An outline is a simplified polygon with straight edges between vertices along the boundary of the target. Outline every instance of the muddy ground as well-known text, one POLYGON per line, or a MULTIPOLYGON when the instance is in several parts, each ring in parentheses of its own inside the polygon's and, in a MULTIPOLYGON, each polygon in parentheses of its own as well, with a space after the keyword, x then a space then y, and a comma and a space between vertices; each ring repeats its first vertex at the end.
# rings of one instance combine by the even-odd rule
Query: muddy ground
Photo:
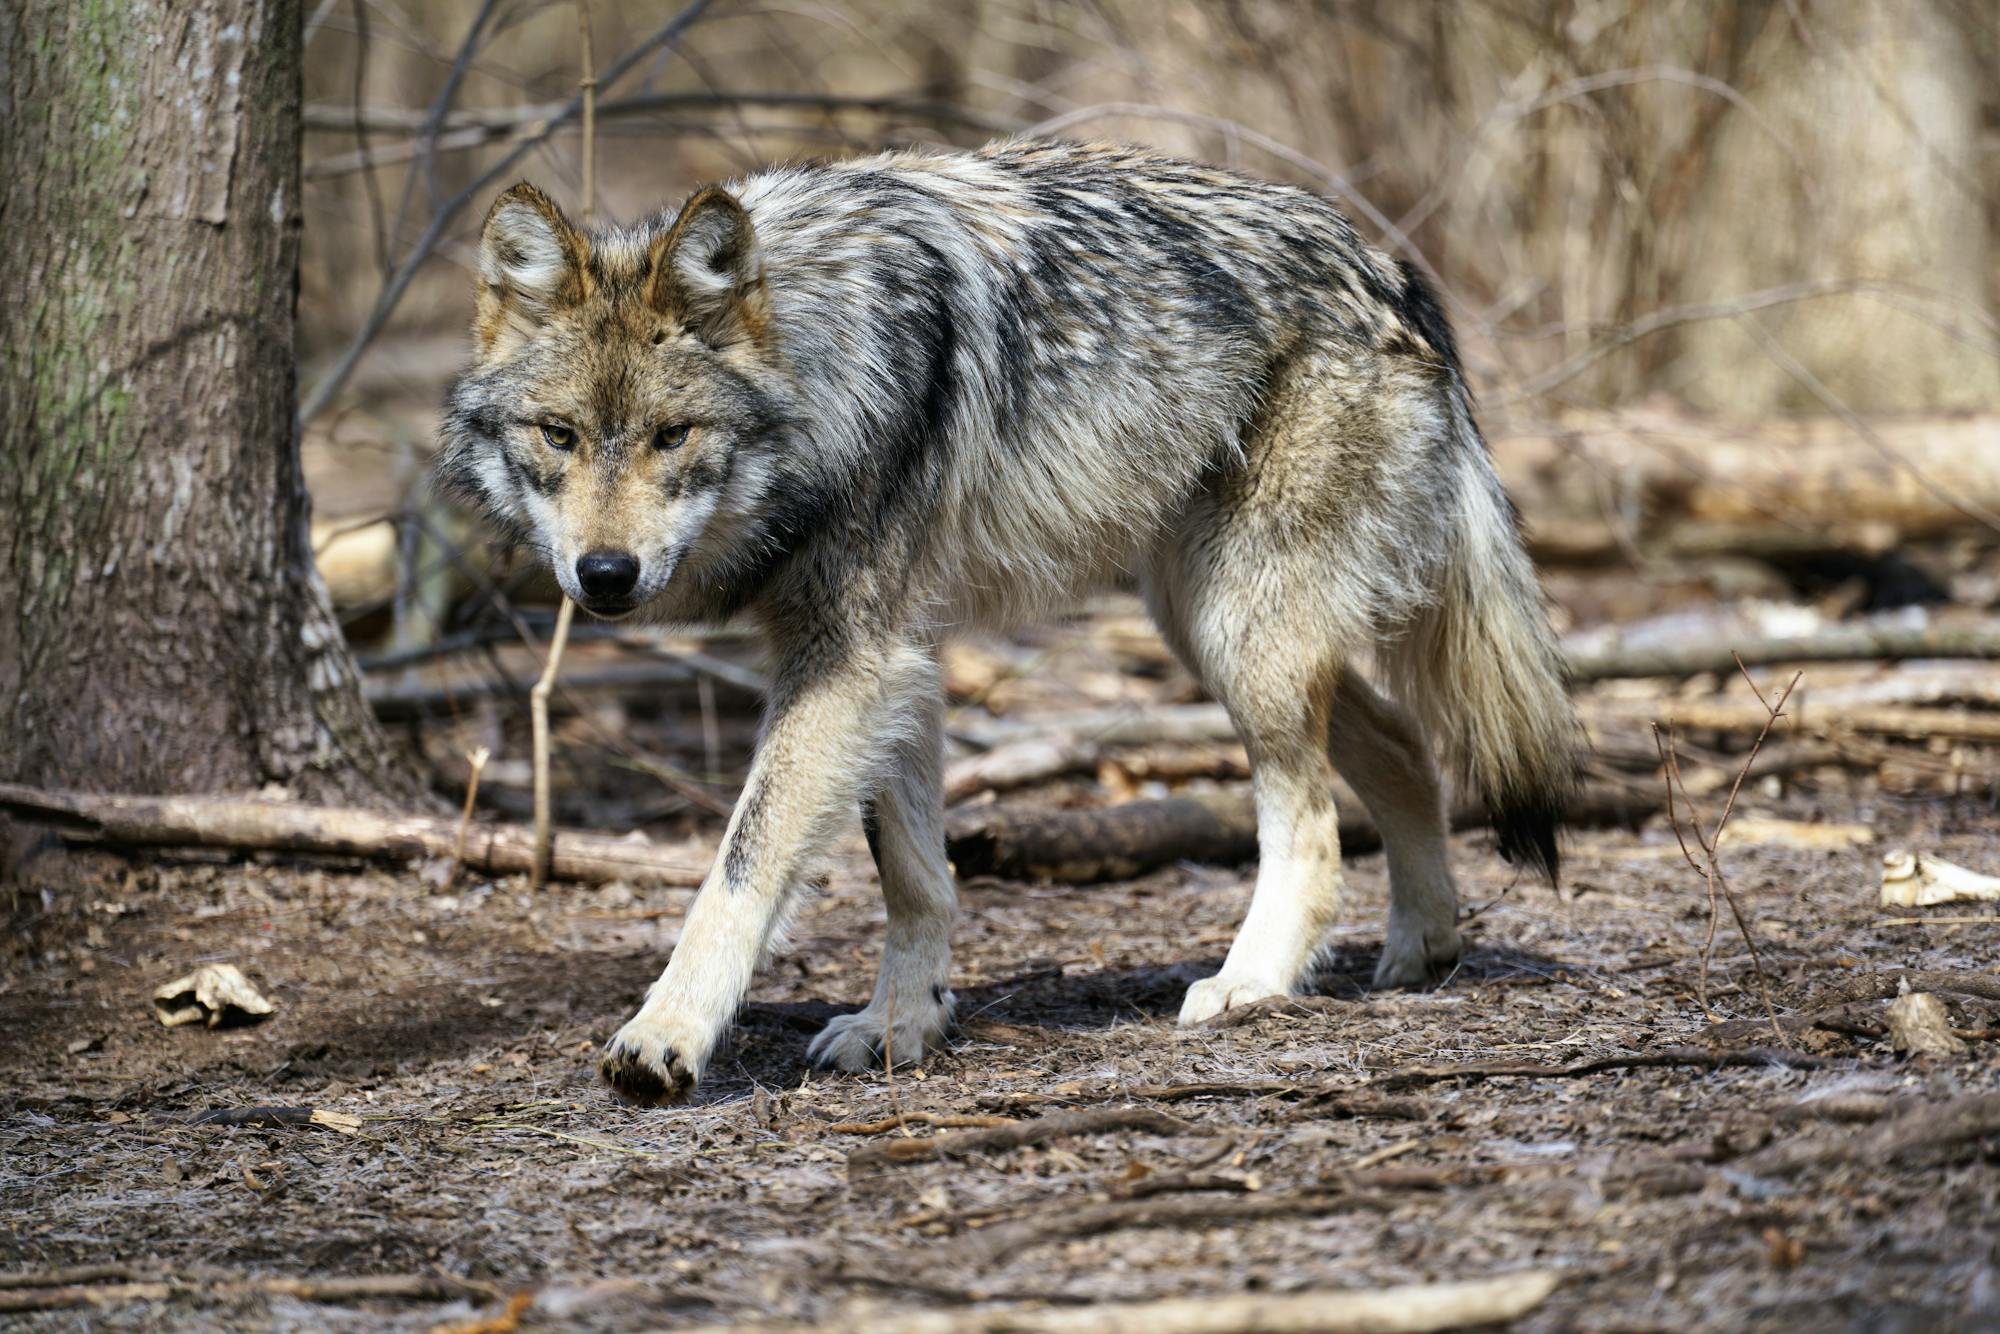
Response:
MULTIPOLYGON (((672 948, 686 890, 437 881, 436 870, 251 858, 97 853, 19 868, 0 1006, 0 1270, 100 1264, 187 1280, 173 1293, 14 1317, 25 1328, 412 1328, 491 1317, 522 1292, 521 1327, 625 1329, 940 1306, 1352 1288, 1550 1268, 1562 1286, 1517 1327, 1529 1330, 1993 1328, 2000 1325, 2000 1141, 1989 1133, 1887 1155, 1872 1137, 1961 1095, 2000 1090, 2000 1002, 1945 994, 1967 1055, 1911 1060, 1882 1039, 1879 997, 1774 1042, 1743 938, 1724 920, 1708 986, 1713 1025, 1695 999, 1709 903, 1661 818, 1571 834, 1566 894, 1516 879, 1475 831, 1453 841, 1470 922, 1463 964, 1432 992, 1371 994, 1387 888, 1379 855, 1351 859, 1346 905, 1316 991, 1327 1002, 1226 1027, 1183 1031, 1172 1023, 1185 986, 1216 968, 1247 903, 1251 870, 1180 865, 1107 886, 968 882, 956 940, 961 1032, 950 1050, 892 1078, 809 1072, 803 1051, 821 1023, 868 996, 883 916, 859 830, 832 852, 830 879, 758 981, 735 1035, 690 1107, 622 1107, 595 1081, 594 1050, 625 1018, 672 948), (1025 1118, 1128 1105, 1157 1108, 1186 1128, 1118 1129, 926 1162, 868 1167, 849 1155, 937 1132, 915 1114, 1025 1118), (205 960, 238 962, 277 1007, 253 1027, 164 1029, 150 1017, 150 990, 205 960), (218 1289, 216 1276, 308 1277, 446 1275, 466 1285, 447 1299, 319 1302, 218 1289), (1693 1046, 1747 1062, 1538 1076, 1401 1078, 1419 1067, 1502 1060, 1561 1065, 1693 1046), (190 1124, 199 1113, 258 1105, 323 1108, 362 1118, 359 1130, 190 1124), (1087 1204, 1137 1197, 1158 1208, 1082 1235, 1087 1204), (1832 1160, 1785 1169, 1771 1145, 1827 1144, 1832 1160)), ((1824 1013, 1857 978, 1914 968, 2000 986, 2000 920, 1892 926, 1875 902, 1882 851, 1903 845, 2000 872, 2000 837, 1988 797, 1888 793, 1869 774, 1829 767, 1746 788, 1726 862, 1782 1013, 1824 1013), (1800 826, 1866 825, 1873 842, 1801 834, 1800 826)), ((567 725, 570 819, 712 837, 716 817, 592 747, 592 737, 637 737, 695 770, 740 766, 749 724, 725 694, 706 742, 687 689, 669 707, 586 700, 567 725)), ((1187 696, 1175 675, 1066 660, 1046 643, 1020 650, 1021 674, 959 690, 1016 711, 1187 696)), ((1009 796, 1027 802, 1108 801, 1103 774, 1009 796)), ((516 720, 464 715, 461 730, 495 732, 518 760, 516 720)), ((442 786, 458 739, 429 737, 442 786)), ((510 810, 504 755, 488 799, 510 810)))

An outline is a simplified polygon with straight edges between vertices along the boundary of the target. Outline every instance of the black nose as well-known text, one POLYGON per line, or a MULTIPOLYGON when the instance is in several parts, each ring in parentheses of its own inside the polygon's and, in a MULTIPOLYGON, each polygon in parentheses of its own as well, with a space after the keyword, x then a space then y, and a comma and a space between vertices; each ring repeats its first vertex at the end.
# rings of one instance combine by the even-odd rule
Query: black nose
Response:
POLYGON ((585 554, 577 562, 576 570, 579 583, 586 598, 592 601, 619 601, 628 597, 636 585, 640 570, 640 562, 631 555, 620 552, 597 551, 585 554))

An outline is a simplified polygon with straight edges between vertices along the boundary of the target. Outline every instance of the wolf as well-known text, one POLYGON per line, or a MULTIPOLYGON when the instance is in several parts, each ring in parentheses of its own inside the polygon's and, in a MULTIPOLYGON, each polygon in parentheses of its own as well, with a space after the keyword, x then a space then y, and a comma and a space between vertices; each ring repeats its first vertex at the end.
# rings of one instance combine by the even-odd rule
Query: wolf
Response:
POLYGON ((1500 853, 1554 879, 1576 731, 1561 660, 1511 506, 1487 457, 1445 312, 1418 270, 1366 244, 1332 203, 1308 191, 1129 147, 1014 139, 969 152, 913 151, 775 168, 695 192, 675 213, 586 231, 525 182, 497 197, 480 238, 472 362, 448 391, 436 479, 546 561, 568 596, 594 615, 709 624, 740 615, 762 630, 772 654, 766 717, 748 779, 665 972, 602 1052, 600 1071, 617 1093, 646 1104, 684 1099, 700 1078, 820 851, 858 807, 887 905, 886 940, 873 999, 817 1035, 809 1056, 848 1071, 917 1059, 945 1041, 952 1013, 949 936, 957 901, 942 836, 940 638, 967 627, 1007 627, 1107 584, 1136 583, 1169 646, 1230 714, 1251 759, 1259 854, 1252 904, 1219 972, 1189 987, 1180 1022, 1301 989, 1341 896, 1334 772, 1346 776, 1383 833, 1392 895, 1378 985, 1422 984, 1458 957, 1457 911, 1435 747, 1487 800, 1500 853))

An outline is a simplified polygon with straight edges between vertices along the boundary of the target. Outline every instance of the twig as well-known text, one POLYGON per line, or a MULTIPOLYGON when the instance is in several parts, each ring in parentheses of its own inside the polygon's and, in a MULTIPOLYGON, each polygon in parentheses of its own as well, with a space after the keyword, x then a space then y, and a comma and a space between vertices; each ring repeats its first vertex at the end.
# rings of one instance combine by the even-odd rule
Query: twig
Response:
POLYGON ((1498 1077, 1575 1078, 1610 1071, 1645 1068, 1686 1067, 1713 1069, 1744 1067, 1825 1068, 1826 1060, 1796 1051, 1757 1047, 1734 1049, 1675 1047, 1636 1055, 1611 1057, 1558 1066, 1532 1062, 1475 1062, 1405 1067, 1371 1080, 1370 1088, 1388 1092, 1456 1079, 1482 1079, 1498 1077))
POLYGON ((1790 1039, 1778 1017, 1768 975, 1755 940, 1741 907, 1720 868, 1719 849, 1743 783, 1804 673, 1796 672, 1773 704, 1767 700, 1739 659, 1736 665, 1765 711, 1765 720, 1731 786, 1714 830, 1704 832, 1682 775, 1673 733, 1654 728, 1655 743, 1660 753, 1667 798, 1667 812, 1683 854, 1691 868, 1704 878, 1709 907, 1707 932, 1700 952, 1697 997, 1706 1018, 1715 1019, 1708 1003, 1707 982, 1719 914, 1718 895, 1726 901, 1746 943, 1773 1034, 1781 1045, 1790 1046, 1790 1039), (1677 785, 1689 810, 1688 826, 1703 854, 1699 861, 1687 844, 1673 797, 1677 785))
POLYGON ((466 755, 470 768, 462 812, 449 870, 443 882, 447 889, 456 882, 463 865, 466 838, 474 810, 478 787, 483 770, 492 755, 489 748, 481 745, 466 755))
POLYGON ((1135 1130, 1162 1135, 1179 1135, 1194 1128, 1188 1123, 1153 1109, 1140 1107, 1114 1107, 1055 1114, 963 1134, 904 1139, 856 1150, 847 1160, 850 1173, 878 1167, 895 1166, 1023 1148, 1065 1136, 1095 1134, 1121 1130, 1135 1130))
POLYGON ((555 684, 574 612, 574 603, 565 597, 558 613, 543 672, 530 692, 532 741, 534 828, 534 856, 530 876, 531 888, 540 890, 547 882, 552 852, 553 834, 550 815, 551 784, 548 700, 555 684))
POLYGON ((874 1121, 832 1123, 823 1128, 828 1133, 872 1135, 899 1129, 910 1122, 941 1128, 996 1128, 1018 1124, 1018 1119, 995 1115, 961 1114, 945 1114, 921 1111, 897 1114, 874 1121))
POLYGON ((1233 1028, 1273 1016, 1303 1016, 1320 1014, 1352 1012, 1353 1004, 1334 997, 1307 995, 1270 997, 1244 1005, 1230 1007, 1203 1021, 1201 1027, 1211 1030, 1233 1028))
POLYGON ((594 222, 596 210, 595 164, 596 79, 594 73, 593 40, 589 0, 577 0, 581 61, 580 94, 582 98, 582 220, 587 225, 594 222))
MULTIPOLYGON (((1024 126, 1020 120, 915 95, 855 96, 796 91, 707 89, 641 94, 598 102, 595 113, 602 119, 737 106, 828 112, 854 111, 952 123, 991 134, 1018 133, 1024 126)), ((308 104, 303 110, 303 127, 308 131, 350 131, 357 122, 370 131, 408 132, 420 128, 420 113, 401 108, 381 107, 352 108, 335 104, 308 104)), ((449 132, 476 132, 488 138, 559 120, 565 108, 562 102, 505 107, 468 108, 453 112, 444 121, 449 132)))

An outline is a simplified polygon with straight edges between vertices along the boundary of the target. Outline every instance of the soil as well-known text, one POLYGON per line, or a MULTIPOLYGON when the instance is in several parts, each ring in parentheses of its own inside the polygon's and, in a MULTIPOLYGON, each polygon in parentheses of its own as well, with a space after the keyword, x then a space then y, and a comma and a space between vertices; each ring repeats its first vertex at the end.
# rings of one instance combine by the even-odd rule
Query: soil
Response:
MULTIPOLYGON (((520 1327, 627 1329, 927 1307, 1356 1288, 1550 1268, 1563 1282, 1521 1330, 1993 1328, 2000 1324, 2000 1136, 1920 1148, 1885 1162, 1846 1116, 1901 1114, 2000 1086, 2000 1002, 1945 994, 1965 1057, 1906 1060, 1879 1038, 1883 1000, 1777 1042, 1766 1023, 1760 975, 1725 909, 1706 986, 1713 1023, 1697 1001, 1709 897, 1664 821, 1572 833, 1564 893, 1516 879, 1478 833, 1454 838, 1470 948, 1436 990, 1382 994, 1367 989, 1387 901, 1383 859, 1355 857, 1312 1007, 1281 1008, 1235 1026, 1181 1030, 1173 1023, 1184 988, 1215 969, 1247 904, 1252 869, 1179 866, 1104 886, 968 882, 955 943, 961 1030, 950 1049, 892 1077, 808 1071, 804 1048, 819 1025, 868 996, 884 917, 859 830, 830 852, 830 874, 770 963, 692 1106, 624 1107, 595 1080, 594 1052, 629 1013, 672 949, 685 890, 441 882, 438 869, 111 853, 31 858, 20 872, 0 1012, 0 1269, 112 1263, 189 1280, 176 1295, 12 1317, 24 1328, 415 1328, 499 1316, 509 1295, 531 1293, 520 1327), (1179 1117, 1185 1132, 1121 1129, 904 1165, 849 1166, 855 1151, 940 1132, 917 1113, 1023 1118, 1129 1104, 1179 1117), (277 1008, 251 1027, 164 1029, 151 1015, 152 988, 209 960, 238 963, 277 1008), (472 1285, 454 1300, 314 1302, 204 1287, 213 1276, 452 1275, 472 1285), (1563 1064, 1691 1046, 1751 1053, 1745 1065, 1395 1082, 1412 1067, 1499 1060, 1563 1064), (320 1108, 361 1118, 358 1130, 192 1124, 201 1112, 258 1105, 320 1108), (1080 1205, 1173 1185, 1147 1197, 1185 1216, 1074 1236, 1080 1205), (1853 1152, 1789 1175, 1744 1167, 1761 1144, 1827 1139, 1853 1152), (1283 1198, 1320 1191, 1307 1213, 1234 1221, 1212 1216, 1216 1201, 1283 1198), (989 1240, 1016 1220, 1029 1235, 1007 1254, 989 1240)), ((2000 837, 1988 801, 1886 793, 1873 778, 1830 769, 1746 788, 1724 861, 1781 1013, 1813 1013, 1834 984, 1898 968, 1949 972, 2000 986, 2000 922, 1891 926, 1875 903, 1882 851, 1903 846, 2000 872, 2000 837), (1806 834, 1789 822, 1867 826, 1872 842, 1806 834)), ((692 771, 740 766, 749 731, 738 700, 705 758, 692 689, 661 705, 592 697, 569 720, 570 817, 712 837, 717 819, 589 747, 604 736, 692 771)), ((1083 662, 1073 635, 988 654, 1033 669, 959 687, 1009 710, 1186 696, 1186 682, 1091 633, 1083 662)), ((458 743, 496 723, 472 711, 427 743, 445 776, 458 743)), ((1007 798, 1042 803, 1109 799, 1086 778, 1007 798)), ((505 754, 521 755, 511 713, 498 724, 505 754)))

